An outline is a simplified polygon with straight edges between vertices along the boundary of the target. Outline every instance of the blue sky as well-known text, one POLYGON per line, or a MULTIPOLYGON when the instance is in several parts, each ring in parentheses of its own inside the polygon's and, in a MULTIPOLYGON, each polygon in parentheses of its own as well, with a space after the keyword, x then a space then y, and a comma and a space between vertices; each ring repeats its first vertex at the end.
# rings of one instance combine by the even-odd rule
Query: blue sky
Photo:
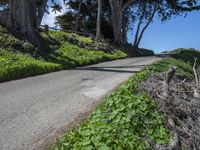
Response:
MULTIPOLYGON (((172 19, 164 23, 162 23, 156 19, 155 20, 149 27, 146 31, 140 45, 141 47, 151 49, 155 51, 156 52, 160 52, 166 50, 170 50, 178 48, 195 48, 200 50, 200 11, 196 11, 188 14, 187 17, 180 17, 182 16, 172 18, 172 19)), ((129 36, 129 42, 133 42, 133 36, 130 31, 129 36)))
MULTIPOLYGON (((61 0, 57 0, 57 4, 58 2, 62 7, 62 9, 63 7, 62 12, 55 12, 57 13, 52 12, 52 10, 49 6, 49 10, 50 14, 45 13, 44 18, 43 16, 42 24, 46 24, 50 26, 50 27, 54 27, 55 25, 55 17, 61 15, 65 12, 66 12, 67 9, 63 3, 63 1, 61 0)), ((51 1, 49 0, 48 2, 48 6, 52 5, 51 4, 51 1)))
MULTIPOLYGON (((200 51, 200 11, 196 11, 191 13, 190 13, 185 17, 175 17, 168 21, 164 23, 162 23, 156 19, 154 21, 149 27, 146 31, 144 35, 140 45, 141 47, 151 49, 158 53, 165 50, 170 50, 178 48, 192 48, 199 49, 200 51)), ((55 23, 55 16, 63 14, 66 10, 66 7, 61 13, 50 13, 50 15, 45 14, 44 18, 43 19, 42 24, 47 24, 50 26, 55 26, 54 21, 55 23)), ((129 42, 133 42, 133 34, 130 32, 128 35, 129 42)), ((62 0, 58 0, 59 3, 64 6, 62 2, 62 0)), ((50 11, 51 12, 51 8, 50 11)))

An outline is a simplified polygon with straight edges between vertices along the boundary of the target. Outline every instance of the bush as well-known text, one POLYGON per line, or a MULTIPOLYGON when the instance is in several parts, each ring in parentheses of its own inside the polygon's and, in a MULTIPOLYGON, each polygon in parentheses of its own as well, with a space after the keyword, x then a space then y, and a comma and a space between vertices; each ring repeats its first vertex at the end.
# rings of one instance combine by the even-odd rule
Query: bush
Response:
POLYGON ((127 47, 125 49, 129 55, 137 57, 146 56, 153 56, 154 54, 155 53, 151 50, 142 48, 136 48, 131 45, 127 45, 127 47))
POLYGON ((154 70, 156 72, 163 72, 169 69, 171 65, 172 66, 176 66, 177 67, 177 71, 176 76, 183 79, 185 78, 189 79, 193 79, 193 72, 191 64, 187 62, 185 62, 179 59, 171 58, 167 58, 160 60, 159 63, 156 63, 152 65, 152 70, 154 70))
POLYGON ((154 52, 152 50, 141 48, 135 50, 141 55, 139 56, 153 56, 154 54, 154 52))
POLYGON ((171 51, 175 54, 171 56, 174 58, 179 59, 181 59, 183 61, 188 62, 193 64, 194 62, 194 57, 197 57, 198 62, 200 63, 200 52, 199 50, 191 49, 177 49, 173 51, 171 51))
POLYGON ((24 52, 30 53, 36 50, 34 46, 28 42, 24 42, 23 45, 23 49, 26 51, 24 52))

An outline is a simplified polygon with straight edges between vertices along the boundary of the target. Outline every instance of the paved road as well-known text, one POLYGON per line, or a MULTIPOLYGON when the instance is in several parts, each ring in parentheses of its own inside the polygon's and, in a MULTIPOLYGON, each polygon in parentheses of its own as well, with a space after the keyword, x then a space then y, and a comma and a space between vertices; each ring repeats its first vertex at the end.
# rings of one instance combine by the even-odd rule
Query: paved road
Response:
POLYGON ((142 57, 140 58, 132 58, 102 63, 95 65, 57 72, 10 82, 2 83, 0 85, 0 150, 28 150, 44 148, 44 143, 53 142, 57 135, 64 132, 75 120, 79 120, 85 116, 86 112, 90 111, 96 105, 102 101, 102 97, 109 93, 111 91, 118 85, 129 78, 133 73, 138 71, 146 65, 149 65, 160 58, 154 57, 142 57))

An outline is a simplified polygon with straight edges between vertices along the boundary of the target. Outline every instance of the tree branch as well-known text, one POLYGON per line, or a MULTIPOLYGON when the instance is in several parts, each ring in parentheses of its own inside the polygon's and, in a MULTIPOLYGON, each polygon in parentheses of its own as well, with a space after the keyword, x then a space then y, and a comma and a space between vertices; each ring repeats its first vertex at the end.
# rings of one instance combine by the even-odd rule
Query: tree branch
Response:
POLYGON ((196 85, 198 88, 199 86, 199 82, 197 73, 196 68, 197 61, 197 57, 194 58, 193 71, 195 77, 196 85))
POLYGON ((137 47, 138 47, 144 33, 144 32, 152 21, 156 12, 156 6, 155 6, 152 14, 149 20, 142 30, 138 40, 137 43, 137 47))
POLYGON ((125 6, 122 6, 122 11, 123 13, 125 9, 133 2, 135 1, 133 0, 131 0, 127 2, 123 5, 125 6))

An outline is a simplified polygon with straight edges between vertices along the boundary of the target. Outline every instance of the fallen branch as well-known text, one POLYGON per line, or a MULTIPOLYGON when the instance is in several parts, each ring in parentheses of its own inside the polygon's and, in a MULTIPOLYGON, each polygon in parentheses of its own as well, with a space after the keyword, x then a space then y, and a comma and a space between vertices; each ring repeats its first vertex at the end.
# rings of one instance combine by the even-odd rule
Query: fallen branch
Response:
MULTIPOLYGON (((174 71, 170 68, 167 73, 163 73, 151 74, 147 80, 147 81, 140 85, 138 85, 138 90, 144 92, 148 91, 157 103, 157 107, 159 112, 168 118, 168 122, 167 126, 171 132, 172 138, 170 143, 166 145, 161 145, 157 144, 153 145, 153 149, 158 150, 176 150, 181 149, 196 150, 200 150, 200 97, 194 98, 193 88, 195 88, 199 91, 196 84, 196 80, 192 81, 188 80, 183 80, 176 77, 172 74, 169 73, 174 71), (162 95, 167 87, 169 91, 169 84, 170 86, 170 94, 165 97, 162 95), (164 88, 163 83, 167 86, 164 88)), ((198 70, 197 73, 198 76, 198 70)))
POLYGON ((170 68, 166 74, 166 78, 163 84, 163 96, 166 97, 170 95, 171 95, 169 87, 169 85, 172 79, 176 72, 176 66, 174 66, 170 67, 170 68))
POLYGON ((198 89, 200 86, 200 77, 198 77, 198 74, 196 69, 197 61, 197 57, 195 57, 194 60, 193 68, 193 72, 195 77, 195 80, 197 88, 192 89, 194 90, 194 96, 195 98, 199 98, 200 96, 199 91, 198 93, 198 89))

